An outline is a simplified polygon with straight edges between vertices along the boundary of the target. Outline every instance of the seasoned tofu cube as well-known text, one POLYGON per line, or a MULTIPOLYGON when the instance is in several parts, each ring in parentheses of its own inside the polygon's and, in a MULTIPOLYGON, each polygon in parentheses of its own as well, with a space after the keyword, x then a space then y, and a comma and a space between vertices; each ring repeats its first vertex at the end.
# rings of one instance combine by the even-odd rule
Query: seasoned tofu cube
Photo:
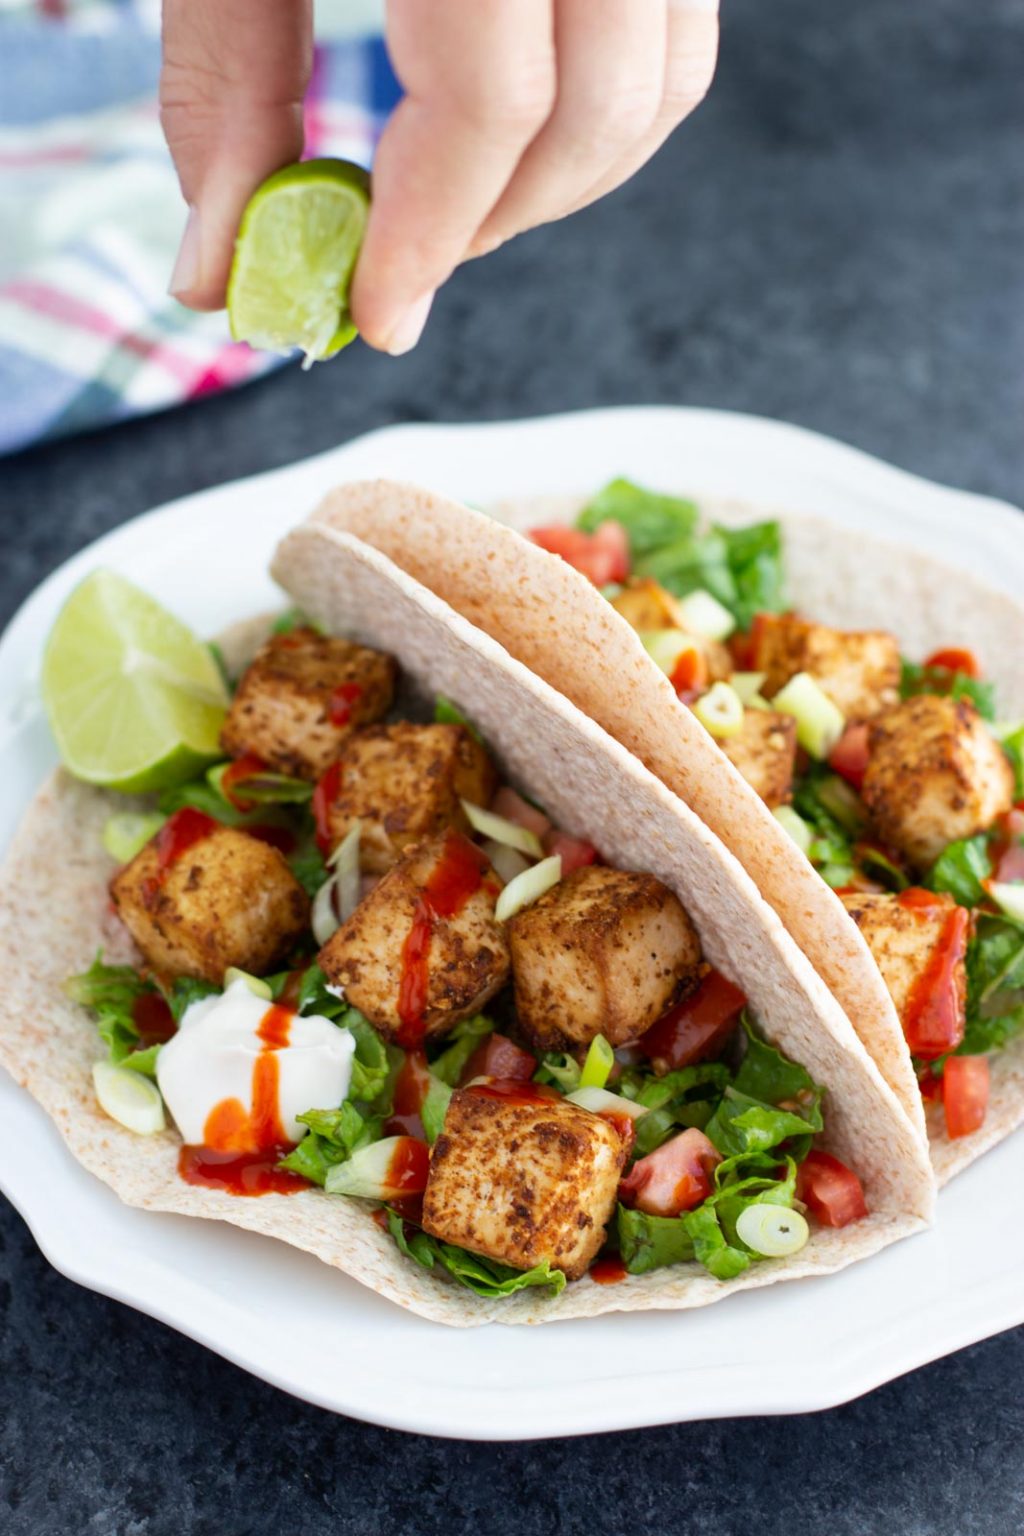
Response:
MULTIPOLYGON (((927 973, 936 948, 943 941, 950 909, 936 898, 935 905, 904 905, 893 894, 850 894, 840 898, 863 934, 891 995, 902 1025, 906 1027, 910 1000, 918 980, 927 973)), ((961 1034, 965 1022, 967 991, 966 960, 961 960, 955 968, 961 1034)))
POLYGON ((360 862, 364 873, 381 874, 394 866, 410 846, 451 826, 464 831, 469 829, 460 801, 487 806, 497 789, 497 774, 485 749, 464 726, 452 724, 398 724, 373 727, 354 733, 346 743, 341 761, 324 785, 330 787, 323 810, 332 849, 339 844, 357 818, 361 823, 360 862))
POLYGON ((181 851, 174 849, 175 817, 111 881, 110 892, 115 908, 150 966, 165 977, 189 976, 220 985, 226 968, 235 967, 260 976, 274 970, 285 959, 308 927, 310 901, 279 851, 247 833, 210 822, 210 829, 193 841, 180 837, 181 851))
POLYGON ((793 717, 776 712, 749 708, 744 710, 742 731, 734 736, 720 739, 719 744, 742 775, 770 808, 781 805, 790 799, 797 747, 796 722, 793 717))
POLYGON ((652 875, 593 866, 577 869, 509 921, 516 1010, 521 1025, 540 1051, 555 1051, 587 1045, 599 1032, 615 1047, 635 1040, 666 1011, 685 982, 696 982, 702 955, 698 936, 677 897, 652 875))
MULTIPOLYGON (((611 599, 611 604, 638 633, 677 628, 685 631, 686 627, 680 607, 674 595, 652 578, 632 578, 621 591, 611 599)), ((704 656, 708 683, 728 678, 733 670, 732 658, 727 647, 720 643, 703 637, 691 636, 704 656)))
POLYGON ((242 677, 220 736, 223 749, 234 757, 253 754, 281 773, 316 781, 339 755, 352 731, 381 719, 391 706, 397 668, 389 656, 345 640, 301 628, 273 637, 263 646, 242 677))
POLYGON ((571 1280, 583 1275, 604 1241, 606 1226, 615 1209, 617 1189, 626 1154, 618 1133, 608 1121, 563 1099, 540 1097, 525 1083, 520 1094, 497 1094, 482 1085, 453 1092, 442 1131, 433 1148, 423 1207, 423 1228, 435 1237, 517 1269, 528 1270, 546 1259, 571 1280))
POLYGON ((903 853, 919 868, 927 868, 950 842, 987 830, 1013 803, 1014 777, 1005 754, 970 701, 922 694, 902 702, 879 717, 870 728, 868 762, 861 794, 882 839, 903 853))
POLYGON ((504 928, 494 918, 499 882, 483 854, 460 833, 451 830, 417 847, 376 885, 320 951, 320 964, 328 977, 386 1038, 410 1046, 445 1035, 455 1024, 481 1010, 507 980, 511 964, 504 928))
POLYGON ((792 614, 759 616, 755 627, 753 669, 767 674, 763 692, 770 699, 797 673, 808 671, 849 720, 869 719, 898 700, 902 664, 896 637, 884 631, 843 631, 812 623, 792 614))

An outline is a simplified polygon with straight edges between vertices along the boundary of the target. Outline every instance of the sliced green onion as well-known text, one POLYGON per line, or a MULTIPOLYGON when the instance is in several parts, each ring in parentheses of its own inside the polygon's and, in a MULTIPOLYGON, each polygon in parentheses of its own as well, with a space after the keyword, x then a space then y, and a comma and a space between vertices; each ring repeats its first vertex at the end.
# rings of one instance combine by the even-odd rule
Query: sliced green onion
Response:
POLYGON ((748 672, 738 671, 731 674, 729 682, 742 701, 745 707, 769 710, 773 706, 760 694, 768 673, 754 671, 748 672))
POLYGON ((398 1144, 413 1139, 405 1136, 390 1136, 359 1149, 346 1161, 333 1166, 327 1173, 325 1187, 328 1193, 387 1201, 410 1191, 396 1183, 392 1169, 398 1144))
POLYGON ((639 637, 646 651, 665 674, 671 676, 681 656, 687 652, 697 652, 703 654, 693 638, 677 627, 664 629, 639 632, 639 637))
POLYGON ((270 986, 263 980, 237 967, 230 967, 225 970, 223 978, 223 987, 225 991, 236 981, 244 982, 252 994, 259 998, 272 1001, 273 996, 270 986))
POLYGON ((807 1221, 800 1212, 784 1206, 760 1202, 746 1206, 736 1221, 737 1234, 743 1243, 754 1252, 765 1257, 787 1257, 796 1254, 807 1244, 810 1235, 807 1221))
POLYGON ((313 900, 310 922, 314 937, 319 945, 325 945, 341 925, 335 901, 336 884, 333 875, 320 886, 313 900))
POLYGON ((561 880, 562 862, 560 854, 542 860, 513 879, 498 896, 495 911, 496 920, 500 922, 508 921, 518 912, 535 901, 561 880))
POLYGON ((809 857, 814 837, 812 827, 790 806, 781 804, 771 812, 803 854, 809 857))
POLYGON ((615 1063, 614 1051, 605 1037, 599 1034, 591 1042, 581 1072, 579 1086, 584 1089, 591 1088, 603 1089, 615 1063))
POLYGON ((826 759, 841 737, 845 726, 845 716, 809 673, 802 672, 795 675, 773 699, 773 708, 796 718, 798 743, 815 759, 826 759))
POLYGON ((566 1095, 567 1100, 595 1114, 625 1114, 636 1121, 648 1112, 647 1108, 630 1099, 597 1086, 581 1086, 566 1095))
POLYGON ((482 835, 537 859, 543 858, 543 848, 537 834, 514 822, 462 799, 462 807, 472 827, 482 835))
POLYGON ((817 786, 818 800, 848 834, 857 835, 865 829, 865 813, 863 803, 851 785, 837 774, 822 779, 817 786))
POLYGON ((489 838, 482 844, 482 850, 503 884, 507 885, 520 874, 531 868, 530 863, 519 851, 489 838))
POLYGON ((692 705, 693 712, 702 725, 715 737, 721 739, 732 737, 742 733, 744 716, 744 706, 738 694, 727 682, 718 681, 692 705))
POLYGON ((162 1098, 154 1083, 139 1073, 100 1061, 93 1065, 93 1081, 98 1102, 108 1116, 132 1132, 142 1135, 151 1135, 164 1130, 166 1124, 162 1098))
POLYGON ((360 885, 360 849, 361 821, 356 819, 337 848, 327 861, 327 867, 332 869, 336 890, 336 907, 342 922, 346 921, 358 905, 360 885))
POLYGON ((1006 915, 1020 922, 1024 922, 1024 883, 996 882, 988 882, 986 888, 988 893, 1006 915))
POLYGON ((121 812, 111 816, 105 824, 102 836, 103 845, 108 854, 120 864, 127 864, 141 851, 165 822, 166 817, 159 813, 121 812))
POLYGON ((727 608, 706 589, 697 589, 679 600, 679 608, 686 630, 690 633, 712 641, 724 641, 736 629, 736 620, 727 608))

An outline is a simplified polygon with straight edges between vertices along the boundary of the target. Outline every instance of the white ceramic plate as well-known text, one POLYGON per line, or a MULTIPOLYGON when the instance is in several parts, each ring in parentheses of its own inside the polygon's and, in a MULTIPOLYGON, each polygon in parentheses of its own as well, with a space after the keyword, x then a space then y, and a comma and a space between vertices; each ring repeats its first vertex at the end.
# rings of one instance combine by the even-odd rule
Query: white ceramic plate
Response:
MULTIPOLYGON (((975 1165, 942 1195, 937 1228, 838 1275, 755 1291, 698 1312, 623 1315, 524 1329, 450 1330, 413 1317, 286 1245, 211 1223, 129 1209, 74 1162, 43 1112, 0 1071, 0 1182, 53 1264, 69 1277, 174 1326, 255 1374, 313 1403, 396 1428, 477 1439, 518 1439, 584 1433, 719 1416, 800 1412, 835 1405, 943 1354, 1024 1321, 1024 1226, 1006 1220, 1005 1190, 1024 1184, 1024 1135, 1013 1138, 975 1165)), ((789 426, 722 413, 665 408, 603 411, 512 424, 391 428, 293 467, 198 494, 136 519, 90 546, 54 573, 22 607, 0 644, 0 848, 55 754, 34 696, 43 639, 65 595, 90 568, 106 563, 151 589, 196 629, 207 634, 279 600, 265 570, 277 538, 341 479, 381 474, 415 480, 475 503, 540 493, 587 493, 617 473, 681 493, 733 497, 810 512, 924 547, 1018 593, 1024 583, 1024 527, 1011 507, 926 483, 833 442, 789 426)))

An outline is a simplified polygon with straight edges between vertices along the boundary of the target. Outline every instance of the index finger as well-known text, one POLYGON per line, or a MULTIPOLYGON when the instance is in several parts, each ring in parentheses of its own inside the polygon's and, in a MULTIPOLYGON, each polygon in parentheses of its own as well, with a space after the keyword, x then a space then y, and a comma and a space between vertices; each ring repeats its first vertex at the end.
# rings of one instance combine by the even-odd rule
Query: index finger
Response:
POLYGON ((353 319, 369 344, 397 353, 416 343, 432 294, 463 258, 477 230, 504 190, 524 149, 550 113, 556 91, 551 0, 448 0, 389 0, 388 42, 397 74, 407 92, 384 132, 374 161, 372 212, 351 291, 353 319))

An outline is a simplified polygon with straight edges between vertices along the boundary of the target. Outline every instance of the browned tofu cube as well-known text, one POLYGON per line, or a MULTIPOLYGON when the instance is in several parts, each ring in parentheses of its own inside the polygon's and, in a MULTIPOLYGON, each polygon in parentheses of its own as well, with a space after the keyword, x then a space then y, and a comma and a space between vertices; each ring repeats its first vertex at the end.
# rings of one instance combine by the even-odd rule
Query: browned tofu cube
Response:
POLYGON ((198 814, 180 811, 112 880, 110 890, 115 907, 149 965, 162 976, 195 976, 220 986, 226 969, 234 966, 259 976, 274 970, 286 958, 308 926, 310 901, 279 851, 245 832, 210 822, 208 830, 194 840, 176 834, 191 827, 180 819, 198 814))
POLYGON ((872 725, 862 797, 883 840, 905 854, 920 869, 928 868, 950 842, 984 831, 1013 804, 1014 780, 1008 759, 971 702, 933 695, 922 695, 904 701, 878 718, 872 725))
POLYGON ((460 800, 486 807, 497 789, 497 774, 487 752, 464 726, 452 724, 415 724, 403 722, 359 731, 349 738, 337 769, 332 771, 325 811, 332 849, 338 845, 357 819, 361 822, 360 861, 364 873, 381 874, 394 866, 409 847, 450 827, 469 830, 460 800))
MULTIPOLYGON (((911 998, 917 983, 927 973, 937 946, 943 941, 950 910, 937 899, 934 905, 903 905, 895 895, 850 893, 841 898, 865 938, 890 993, 902 1024, 906 1027, 911 998)), ((965 959, 955 966, 961 1034, 966 1018, 967 982, 965 959)))
POLYGON ((319 634, 307 627, 270 638, 243 675, 221 733, 221 746, 233 757, 253 754, 278 772, 315 781, 340 754, 347 738, 358 728, 380 720, 391 706, 397 669, 390 656, 339 638, 319 634))
POLYGON ((698 936, 677 897, 652 875, 591 866, 576 870, 512 919, 509 925, 516 1009, 520 1024, 540 1051, 585 1047, 600 1032, 615 1047, 635 1040, 666 1011, 685 982, 696 982, 702 955, 698 936))
POLYGON ((517 1269, 528 1270, 546 1259, 570 1279, 582 1276, 604 1241, 606 1225, 613 1214, 626 1151, 615 1128, 606 1120, 560 1098, 547 1099, 530 1092, 532 1085, 524 1084, 519 1094, 497 1095, 483 1084, 453 1093, 441 1134, 434 1144, 423 1208, 423 1228, 435 1237, 517 1269))
POLYGON ((743 730, 735 736, 720 739, 719 744, 742 775, 770 808, 781 805, 790 799, 797 747, 795 718, 774 711, 744 709, 743 730))
POLYGON ((320 964, 328 977, 386 1038, 408 1046, 443 1035, 460 1021, 480 1011, 509 978, 509 950, 503 926, 495 921, 495 901, 501 886, 482 852, 459 832, 449 831, 417 847, 376 885, 320 951, 320 964))
MULTIPOLYGON (((617 595, 610 600, 611 604, 638 633, 675 628, 682 630, 686 628, 678 602, 674 595, 652 578, 632 578, 617 595)), ((734 669, 727 646, 703 637, 692 636, 706 661, 708 683, 726 679, 734 669)))
POLYGON ((812 623, 792 614, 760 616, 756 624, 753 669, 767 673, 763 690, 766 697, 771 698, 797 673, 808 671, 849 720, 869 719, 898 700, 901 675, 901 661, 897 639, 885 631, 843 631, 812 623))

